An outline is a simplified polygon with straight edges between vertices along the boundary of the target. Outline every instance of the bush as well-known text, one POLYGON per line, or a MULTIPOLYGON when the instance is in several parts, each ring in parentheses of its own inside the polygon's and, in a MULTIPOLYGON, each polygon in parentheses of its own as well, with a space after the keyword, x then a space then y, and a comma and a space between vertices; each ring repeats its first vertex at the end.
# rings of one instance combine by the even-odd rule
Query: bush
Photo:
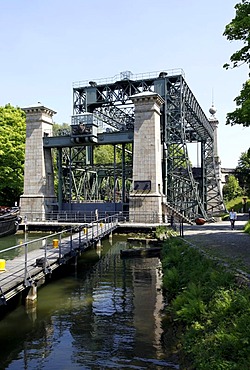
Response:
POLYGON ((248 288, 236 286, 234 275, 228 271, 221 265, 201 254, 198 250, 186 245, 183 240, 176 238, 171 238, 164 244, 162 261, 163 269, 163 285, 170 300, 167 309, 166 314, 170 313, 173 320, 185 328, 181 337, 180 342, 184 357, 191 365, 184 364, 186 369, 206 370, 229 369, 248 370, 250 361, 250 292, 248 288))
POLYGON ((224 186, 222 192, 223 190, 223 193, 224 199, 229 201, 243 194, 243 191, 239 184, 238 178, 237 180, 236 177, 232 175, 229 175, 227 183, 224 186))

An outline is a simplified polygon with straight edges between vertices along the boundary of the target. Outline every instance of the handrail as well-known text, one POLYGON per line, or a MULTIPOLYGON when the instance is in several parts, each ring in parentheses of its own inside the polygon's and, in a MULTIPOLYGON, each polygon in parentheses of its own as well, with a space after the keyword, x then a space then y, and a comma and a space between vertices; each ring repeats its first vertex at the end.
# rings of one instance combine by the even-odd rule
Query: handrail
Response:
MULTIPOLYGON (((135 81, 153 78, 157 78, 162 71, 166 72, 168 75, 172 76, 176 75, 180 75, 185 76, 184 72, 182 68, 176 68, 174 69, 163 69, 159 71, 157 71, 141 73, 134 74, 130 72, 129 75, 129 79, 135 81)), ((124 79, 124 78, 121 71, 121 73, 114 76, 113 77, 101 78, 94 79, 95 83, 98 85, 103 85, 115 83, 116 81, 120 81, 124 79)), ((77 81, 73 82, 73 88, 82 87, 90 87, 89 80, 83 80, 81 81, 77 81)))
MULTIPOLYGON (((9 251, 14 249, 23 247, 23 246, 32 244, 37 242, 54 238, 57 236, 61 236, 62 234, 69 233, 72 235, 74 230, 71 225, 71 227, 70 228, 62 230, 62 231, 55 233, 29 241, 24 241, 24 242, 14 246, 6 248, 7 249, 0 250, 0 254, 5 252, 9 252, 9 251)), ((100 218, 89 223, 85 222, 78 224, 77 227, 80 228, 88 227, 89 228, 93 226, 93 224, 97 224, 102 222, 105 223, 113 220, 113 219, 118 217, 118 213, 114 214, 115 215, 100 218)), ((97 228, 98 230, 98 225, 97 228)))
POLYGON ((0 254, 6 252, 7 252, 14 249, 19 248, 26 245, 30 244, 46 239, 54 237, 60 234, 62 234, 70 231, 70 229, 66 230, 63 230, 63 231, 39 238, 35 239, 36 240, 26 241, 24 242, 14 246, 6 248, 7 249, 0 250, 0 254))
POLYGON ((34 285, 47 274, 51 273, 55 269, 68 260, 85 249, 90 245, 96 242, 101 238, 111 232, 118 225, 118 218, 116 214, 115 216, 99 219, 90 224, 82 223, 77 231, 72 227, 68 229, 29 241, 7 248, 0 250, 0 254, 19 248, 24 249, 24 253, 13 258, 6 258, 7 262, 6 270, 1 272, 0 291, 2 301, 0 303, 5 304, 6 301, 14 296, 23 289, 34 285), (41 247, 29 250, 29 246, 40 241, 43 250, 40 251, 41 247), (56 236, 59 240, 57 246, 49 244, 48 240, 54 239, 56 236), (65 238, 61 236, 66 233, 65 238))

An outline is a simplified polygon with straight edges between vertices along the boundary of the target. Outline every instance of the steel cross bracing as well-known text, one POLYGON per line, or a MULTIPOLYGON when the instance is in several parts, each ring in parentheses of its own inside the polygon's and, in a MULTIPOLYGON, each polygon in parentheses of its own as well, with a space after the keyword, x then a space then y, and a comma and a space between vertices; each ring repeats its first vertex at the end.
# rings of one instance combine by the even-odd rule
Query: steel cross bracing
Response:
POLYGON ((223 201, 220 191, 214 161, 214 136, 213 129, 190 89, 185 81, 183 73, 169 73, 163 72, 148 76, 134 76, 130 73, 129 78, 97 82, 90 81, 89 84, 74 86, 74 114, 81 114, 85 112, 92 112, 103 122, 107 129, 118 131, 132 130, 134 120, 134 111, 130 96, 145 91, 157 92, 165 101, 162 111, 161 125, 163 150, 163 161, 162 165, 163 171, 164 193, 166 197, 166 202, 176 209, 181 211, 187 216, 191 218, 198 213, 207 218, 213 213, 224 209, 223 201), (188 145, 191 141, 201 143, 201 181, 195 180, 188 154, 188 145))
POLYGON ((129 130, 133 129, 134 123, 134 118, 133 107, 125 107, 122 111, 118 106, 112 105, 104 105, 104 106, 96 108, 94 111, 95 116, 107 127, 108 131, 110 126, 111 127, 115 130, 120 131, 129 130))
POLYGON ((125 202, 128 195, 132 180, 132 165, 128 163, 126 168, 122 168, 122 163, 117 163, 115 167, 111 164, 102 164, 102 165, 86 163, 90 161, 86 160, 85 146, 80 146, 82 147, 63 148, 61 152, 61 160, 58 159, 59 177, 61 172, 61 177, 58 182, 61 184, 62 190, 62 201, 67 203, 76 202, 81 202, 85 201, 89 202, 98 201, 118 202, 120 201, 125 202), (123 183, 125 187, 123 190, 123 183))
POLYGON ((208 218, 212 213, 222 211, 224 207, 217 177, 214 159, 214 136, 213 129, 182 76, 176 76, 176 78, 167 79, 165 89, 165 142, 164 151, 167 164, 165 186, 167 193, 167 201, 177 209, 182 209, 186 216, 192 217, 192 213, 201 213, 203 217, 208 218), (202 160, 202 177, 200 186, 194 179, 191 166, 188 155, 187 143, 195 141, 203 143, 202 160), (180 182, 180 171, 182 180, 180 182))

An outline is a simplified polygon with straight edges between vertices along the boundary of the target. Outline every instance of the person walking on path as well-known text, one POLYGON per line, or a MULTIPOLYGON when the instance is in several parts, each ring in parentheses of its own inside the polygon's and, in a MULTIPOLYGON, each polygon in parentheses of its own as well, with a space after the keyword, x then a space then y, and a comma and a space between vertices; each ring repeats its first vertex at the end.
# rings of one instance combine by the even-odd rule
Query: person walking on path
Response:
POLYGON ((231 226, 231 230, 234 230, 235 222, 237 218, 237 214, 234 210, 233 207, 229 213, 229 218, 231 226))

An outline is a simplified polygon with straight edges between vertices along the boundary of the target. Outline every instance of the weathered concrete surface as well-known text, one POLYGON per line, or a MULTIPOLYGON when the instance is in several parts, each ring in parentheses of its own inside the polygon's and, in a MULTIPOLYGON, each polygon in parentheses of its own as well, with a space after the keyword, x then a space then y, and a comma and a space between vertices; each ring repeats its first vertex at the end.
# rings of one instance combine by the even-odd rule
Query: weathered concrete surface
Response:
POLYGON ((231 227, 229 221, 222 221, 214 223, 207 223, 204 225, 184 225, 184 239, 193 244, 199 247, 203 250, 209 253, 209 255, 216 257, 230 264, 232 267, 240 269, 249 274, 250 272, 250 235, 243 232, 243 229, 248 219, 248 215, 239 214, 238 219, 235 224, 235 230, 231 230, 231 227))

